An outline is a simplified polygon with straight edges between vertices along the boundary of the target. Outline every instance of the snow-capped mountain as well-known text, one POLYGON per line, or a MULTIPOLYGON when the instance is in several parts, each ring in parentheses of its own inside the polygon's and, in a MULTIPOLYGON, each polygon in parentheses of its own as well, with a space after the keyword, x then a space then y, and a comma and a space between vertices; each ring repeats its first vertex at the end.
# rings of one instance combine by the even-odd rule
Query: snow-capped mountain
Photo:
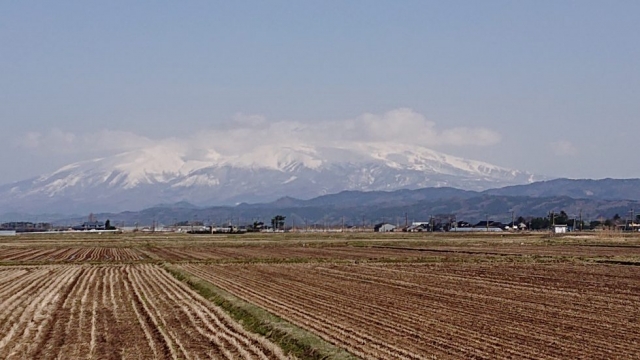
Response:
POLYGON ((310 147, 302 145, 258 147, 241 155, 229 155, 210 150, 194 154, 183 153, 167 147, 157 146, 120 154, 115 156, 75 163, 38 178, 0 186, 0 208, 2 212, 15 211, 32 212, 41 211, 75 212, 136 210, 162 203, 185 201, 199 205, 226 205, 241 202, 253 203, 274 200, 284 195, 304 199, 345 190, 390 190, 448 186, 470 190, 481 190, 503 186, 529 183, 540 179, 527 172, 507 169, 486 163, 447 155, 422 147, 384 143, 362 143, 345 146, 310 147))

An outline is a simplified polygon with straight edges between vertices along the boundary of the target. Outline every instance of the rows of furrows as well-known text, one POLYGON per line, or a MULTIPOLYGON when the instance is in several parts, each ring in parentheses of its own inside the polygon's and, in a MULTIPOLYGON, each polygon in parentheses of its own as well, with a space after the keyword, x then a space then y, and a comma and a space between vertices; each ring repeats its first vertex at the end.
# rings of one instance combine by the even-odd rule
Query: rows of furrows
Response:
POLYGON ((336 264, 296 265, 184 265, 184 269, 245 299, 256 303, 291 321, 318 333, 325 339, 366 358, 418 358, 428 355, 455 358, 505 358, 632 357, 640 353, 640 345, 636 340, 640 334, 640 309, 640 275, 635 268, 613 268, 601 266, 501 264, 375 265, 340 265, 336 264))
POLYGON ((143 253, 134 248, 116 247, 75 247, 71 248, 63 247, 39 248, 17 247, 11 248, 3 248, 0 252, 0 261, 15 262, 81 262, 86 261, 107 262, 130 261, 149 259, 143 253))
POLYGON ((168 246, 164 247, 151 247, 140 250, 147 256, 154 259, 171 261, 245 259, 285 259, 346 260, 371 260, 391 258, 409 258, 422 257, 427 255, 413 251, 400 249, 387 249, 356 247, 310 247, 254 246, 224 247, 215 247, 191 246, 175 247, 168 246))
POLYGON ((0 261, 19 262, 72 262, 93 261, 107 262, 149 260, 180 261, 235 260, 258 259, 268 260, 287 259, 342 260, 365 260, 372 261, 384 259, 409 259, 429 257, 461 257, 494 255, 541 256, 636 257, 640 256, 640 247, 636 249, 609 247, 581 246, 518 246, 508 245, 488 248, 481 246, 433 246, 421 248, 357 247, 342 246, 332 247, 311 247, 297 246, 293 247, 273 246, 240 246, 234 247, 193 245, 191 246, 170 246, 94 247, 88 246, 74 247, 54 246, 50 247, 14 246, 5 246, 0 249, 0 261))
POLYGON ((406 247, 404 251, 422 252, 425 256, 431 252, 436 253, 441 255, 447 252, 454 254, 478 255, 491 254, 526 256, 566 256, 589 257, 640 256, 640 247, 604 246, 591 245, 587 246, 571 245, 533 245, 529 244, 517 245, 508 244, 499 246, 482 244, 483 245, 473 245, 443 246, 439 245, 420 247, 406 247))
POLYGON ((78 267, 62 266, 60 267, 19 268, 2 268, 0 272, 9 274, 5 277, 11 279, 7 282, 0 280, 0 334, 0 358, 36 358, 40 344, 47 340, 48 328, 57 324, 56 315, 61 303, 77 282, 84 269, 78 267), (12 273, 20 273, 18 277, 12 277, 12 273))
POLYGON ((7 267, 0 269, 0 352, 0 358, 77 359, 119 359, 164 358, 182 359, 211 358, 246 359, 281 359, 286 358, 279 348, 262 337, 249 333, 220 310, 157 266, 147 265, 92 266, 88 265, 58 265, 35 267, 7 267))

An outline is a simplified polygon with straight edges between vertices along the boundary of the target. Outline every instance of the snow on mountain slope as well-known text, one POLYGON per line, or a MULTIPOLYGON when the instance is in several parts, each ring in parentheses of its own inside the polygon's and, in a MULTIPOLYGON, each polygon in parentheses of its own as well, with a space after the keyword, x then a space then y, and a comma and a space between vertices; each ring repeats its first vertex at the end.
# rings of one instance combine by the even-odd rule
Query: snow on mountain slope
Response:
POLYGON ((425 148, 393 143, 360 143, 347 146, 329 146, 315 148, 303 145, 257 147, 253 150, 240 155, 227 155, 211 150, 198 154, 188 154, 175 148, 156 146, 108 157, 68 165, 50 174, 34 179, 6 185, 0 187, 0 206, 7 211, 111 211, 136 210, 156 204, 186 201, 200 205, 213 205, 269 201, 285 195, 304 199, 345 190, 390 190, 448 186, 472 190, 480 190, 503 186, 528 183, 539 179, 528 173, 504 168, 490 164, 447 155, 425 148))

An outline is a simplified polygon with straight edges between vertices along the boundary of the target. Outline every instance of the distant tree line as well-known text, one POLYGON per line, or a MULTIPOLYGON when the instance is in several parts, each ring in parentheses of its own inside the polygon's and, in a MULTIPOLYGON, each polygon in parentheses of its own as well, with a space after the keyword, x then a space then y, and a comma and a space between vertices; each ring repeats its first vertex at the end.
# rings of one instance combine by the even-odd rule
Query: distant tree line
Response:
POLYGON ((601 217, 600 219, 588 221, 577 217, 569 217, 565 211, 561 211, 557 213, 551 211, 547 217, 536 217, 532 218, 527 222, 525 218, 519 217, 517 221, 528 225, 529 229, 534 230, 541 230, 550 228, 553 225, 566 225, 577 230, 612 229, 618 227, 626 227, 631 226, 631 222, 640 223, 640 215, 637 215, 633 218, 624 219, 618 214, 616 214, 610 218, 601 217))
MULTIPOLYGON (((489 215, 486 220, 476 223, 471 223, 457 219, 453 213, 447 216, 432 216, 430 220, 422 225, 422 229, 426 231, 449 231, 455 227, 493 227, 525 229, 532 230, 547 230, 554 225, 566 225, 573 230, 619 229, 632 228, 633 223, 640 224, 640 214, 631 218, 622 218, 618 213, 610 218, 601 217, 595 220, 588 220, 579 216, 570 216, 563 210, 559 212, 549 212, 547 216, 529 217, 519 216, 511 223, 503 223, 491 220, 489 215)), ((286 224, 287 217, 279 214, 272 217, 269 222, 255 221, 242 225, 238 223, 237 228, 251 232, 287 230, 293 228, 294 223, 286 224)), ((345 222, 343 217, 341 222, 331 221, 321 224, 323 229, 327 224, 329 228, 337 226, 344 228, 363 227, 367 224, 370 228, 377 223, 363 221, 357 225, 345 222)), ((174 223, 177 226, 203 226, 203 221, 182 221, 174 223)), ((305 220, 300 225, 308 226, 305 220)))

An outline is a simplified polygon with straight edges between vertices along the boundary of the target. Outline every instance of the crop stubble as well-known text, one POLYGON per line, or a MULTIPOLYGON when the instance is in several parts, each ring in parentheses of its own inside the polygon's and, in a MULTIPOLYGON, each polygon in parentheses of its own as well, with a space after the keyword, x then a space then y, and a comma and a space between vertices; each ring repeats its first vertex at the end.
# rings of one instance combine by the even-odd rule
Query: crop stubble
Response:
POLYGON ((255 303, 290 321, 317 333, 326 340, 343 347, 362 358, 418 359, 431 354, 441 358, 584 358, 597 357, 636 358, 640 352, 640 345, 637 340, 640 333, 640 274, 636 267, 562 264, 501 264, 436 264, 284 264, 182 265, 183 269, 247 300, 255 303))
POLYGON ((390 259, 401 259, 408 260, 435 256, 455 258, 473 256, 477 257, 503 255, 523 257, 540 256, 556 257, 561 256, 569 257, 608 258, 640 258, 640 246, 563 246, 515 245, 511 244, 491 247, 484 245, 473 246, 469 245, 412 247, 390 246, 358 247, 347 246, 307 247, 297 245, 257 246, 203 246, 199 244, 186 242, 181 246, 170 245, 158 246, 144 246, 144 244, 130 244, 126 246, 62 246, 54 245, 46 247, 34 245, 18 246, 4 246, 0 248, 0 261, 13 264, 28 263, 126 262, 151 261, 243 261, 247 260, 268 261, 298 261, 303 260, 320 261, 353 260, 380 261, 390 259))
POLYGON ((260 260, 297 259, 329 260, 350 259, 376 259, 400 257, 416 257, 425 255, 413 251, 401 249, 375 249, 363 247, 323 247, 319 248, 295 246, 273 246, 269 247, 251 246, 218 247, 212 246, 153 246, 147 247, 139 245, 128 247, 94 247, 90 246, 70 247, 51 247, 45 248, 34 246, 3 247, 0 252, 0 261, 16 264, 28 262, 124 262, 147 261, 159 260, 164 261, 204 261, 262 259, 260 260))
POLYGON ((0 261, 17 263, 22 262, 80 262, 93 261, 108 262, 131 261, 149 259, 136 248, 114 247, 51 247, 47 248, 29 247, 4 247, 0 253, 0 261))
POLYGON ((141 250, 148 258, 171 261, 211 260, 287 260, 285 261, 308 259, 315 261, 322 260, 376 260, 394 258, 414 258, 426 255, 404 249, 390 249, 346 246, 336 247, 311 247, 278 245, 280 246, 250 246, 216 247, 193 246, 173 247, 169 246, 145 248, 141 250))
POLYGON ((239 358, 266 359, 285 358, 280 349, 262 337, 247 332, 220 310, 155 265, 86 266, 78 265, 31 266, 0 268, 0 358, 76 359, 143 358, 239 358))
POLYGON ((465 261, 487 259, 487 255, 546 256, 636 256, 637 246, 523 246, 516 244, 498 246, 448 245, 409 248, 332 246, 308 247, 288 244, 273 246, 214 246, 200 242, 185 242, 181 245, 134 242, 96 246, 85 241, 74 244, 45 244, 3 245, 0 260, 13 266, 0 267, 0 358, 196 358, 205 357, 282 358, 282 352, 263 338, 246 333, 240 326, 207 301, 154 264, 122 264, 143 261, 196 261, 179 267, 316 334, 362 358, 417 359, 432 355, 442 358, 640 358, 640 268, 634 266, 582 265, 578 260, 555 263, 465 261), (451 262, 436 263, 376 264, 375 260, 407 260, 436 256, 450 258, 451 262), (32 262, 58 264, 33 266, 21 265, 32 262), (312 264, 276 264, 282 260, 312 264), (83 265, 82 262, 99 262, 105 265, 83 265), (204 260, 220 264, 195 264, 204 260), (246 264, 257 259, 263 264, 246 264), (359 265, 345 262, 363 260, 359 265))

